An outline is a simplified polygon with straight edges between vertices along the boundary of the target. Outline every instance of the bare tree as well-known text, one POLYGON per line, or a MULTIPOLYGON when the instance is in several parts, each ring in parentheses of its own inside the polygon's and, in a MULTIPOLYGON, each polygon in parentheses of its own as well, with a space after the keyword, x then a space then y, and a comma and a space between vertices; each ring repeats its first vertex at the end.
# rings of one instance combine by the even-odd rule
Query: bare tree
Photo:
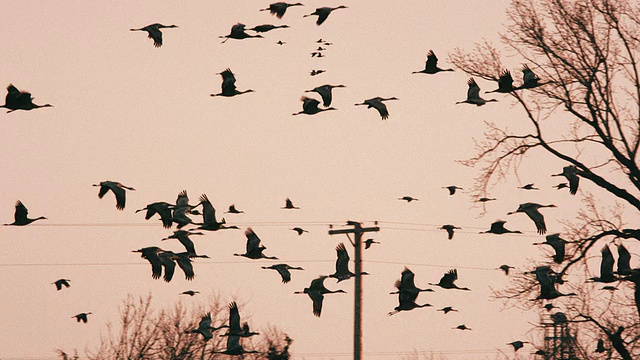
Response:
MULTIPOLYGON (((479 169, 474 188, 477 197, 481 197, 497 182, 517 173, 524 160, 533 153, 562 160, 566 164, 564 169, 550 169, 550 174, 563 174, 584 202, 579 214, 564 220, 568 259, 559 265, 551 264, 558 287, 565 275, 591 276, 586 259, 590 249, 599 249, 611 241, 627 239, 640 240, 637 218, 640 213, 640 172, 637 161, 640 137, 640 8, 637 1, 610 0, 513 0, 507 13, 509 21, 505 33, 501 34, 501 48, 516 56, 523 65, 523 78, 515 77, 512 88, 504 87, 503 96, 510 97, 520 110, 521 116, 514 118, 511 128, 491 122, 486 122, 487 128, 484 139, 476 141, 478 155, 462 163, 479 169), (591 193, 577 189, 586 183, 595 190, 591 193)), ((590 340, 605 338, 622 359, 640 358, 639 336, 640 288, 635 291, 640 278, 639 274, 617 274, 620 289, 602 296, 602 283, 573 282, 562 286, 578 295, 562 297, 569 317, 587 326, 593 335, 590 340)), ((485 42, 477 45, 471 54, 457 48, 450 56, 450 61, 470 75, 489 81, 498 81, 506 72, 498 46, 485 42)), ((499 297, 526 307, 539 305, 542 301, 530 301, 538 296, 541 287, 534 275, 525 273, 515 279, 510 288, 497 293, 499 297)), ((605 358, 606 352, 596 353, 586 350, 594 358, 605 358)))
MULTIPOLYGON (((222 302, 219 296, 213 295, 204 303, 200 303, 193 308, 188 308, 180 301, 169 307, 158 310, 153 309, 151 295, 135 299, 130 295, 124 300, 120 310, 120 320, 117 327, 112 324, 107 324, 107 333, 101 336, 100 346, 94 351, 87 351, 87 357, 92 360, 156 359, 167 360, 196 359, 224 359, 229 356, 220 353, 226 349, 227 337, 223 335, 227 329, 213 331, 213 337, 205 341, 202 335, 191 330, 197 329, 202 318, 206 313, 211 315, 211 326, 216 328, 228 323, 229 311, 228 304, 222 302)), ((245 359, 271 359, 268 354, 288 353, 291 339, 272 326, 265 335, 260 336, 260 340, 243 339, 244 347, 248 349, 256 349, 259 353, 243 355, 245 359)), ((273 358, 285 360, 289 358, 287 357, 273 358)))

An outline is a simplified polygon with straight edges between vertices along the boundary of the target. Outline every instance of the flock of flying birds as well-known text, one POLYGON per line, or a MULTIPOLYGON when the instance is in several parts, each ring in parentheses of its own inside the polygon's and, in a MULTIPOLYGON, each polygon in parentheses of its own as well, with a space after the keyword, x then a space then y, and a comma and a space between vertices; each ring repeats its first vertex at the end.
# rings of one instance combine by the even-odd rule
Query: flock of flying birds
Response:
MULTIPOLYGON (((195 274, 192 262, 196 258, 209 258, 197 252, 191 236, 204 235, 204 231, 215 231, 239 228, 226 223, 225 217, 218 221, 216 211, 205 193, 201 195, 197 204, 190 204, 186 191, 181 191, 173 205, 165 201, 151 203, 135 212, 146 211, 145 220, 158 215, 164 228, 169 229, 176 225, 177 230, 161 241, 176 239, 185 247, 185 252, 173 252, 154 246, 133 250, 150 263, 152 278, 171 282, 178 266, 184 274, 186 280, 192 280, 195 274), (192 216, 201 216, 203 221, 195 222, 192 216)), ((334 273, 321 276, 311 281, 310 285, 294 294, 307 294, 312 301, 312 311, 315 316, 321 317, 324 295, 345 292, 345 290, 328 290, 323 283, 328 278, 333 278, 340 282, 356 276, 349 269, 349 256, 345 245, 341 243, 336 247, 337 257, 334 273)), ((223 353, 233 355, 255 352, 243 349, 239 339, 257 334, 249 330, 248 323, 241 326, 237 305, 231 302, 230 307, 229 325, 212 326, 211 314, 204 315, 197 328, 189 331, 202 335, 204 341, 211 339, 214 331, 227 327, 227 348, 223 353)), ((435 291, 428 288, 418 288, 414 283, 415 274, 406 267, 395 284, 397 291, 390 293, 398 295, 398 305, 389 315, 433 305, 416 303, 419 293, 435 291)), ((611 250, 606 245, 602 250, 602 262, 600 276, 588 280, 595 282, 610 283, 622 279, 616 275, 631 275, 629 263, 631 256, 621 243, 618 247, 618 270, 613 272, 614 260, 611 250)), ((542 265, 531 272, 540 285, 540 295, 534 300, 552 300, 562 296, 570 296, 575 294, 564 294, 556 289, 564 280, 547 265, 542 265)), ((325 84, 306 91, 319 94, 321 101, 303 95, 302 111, 293 114, 313 115, 325 111, 332 110, 333 89, 346 86, 325 84)), ((516 86, 509 70, 503 70, 498 81, 498 88, 486 93, 504 93, 535 88, 545 84, 528 66, 523 65, 522 85, 516 86)), ((15 86, 9 84, 3 107, 10 112, 17 110, 29 110, 53 106, 35 104, 30 93, 18 90, 15 86)), ((230 34, 221 36, 224 42, 233 39, 263 38, 262 33, 289 26, 265 24, 248 28, 243 24, 239 23, 231 27, 230 34)), ((263 252, 266 248, 252 228, 248 227, 244 232, 246 239, 246 251, 233 255, 255 260, 262 259, 279 260, 274 256, 268 256, 263 252)), ((538 234, 545 235, 547 228, 540 209, 556 206, 529 202, 522 204, 514 211, 507 214, 524 213, 533 221, 538 234)), ((104 181, 93 185, 100 188, 98 195, 100 199, 110 191, 115 195, 117 210, 125 210, 126 192, 136 190, 115 181, 104 181)), ((237 90, 235 76, 229 68, 218 74, 222 76, 221 92, 210 96, 230 97, 252 92, 252 89, 237 90)), ((579 173, 574 166, 566 166, 561 173, 552 175, 564 177, 567 181, 554 186, 558 189, 568 188, 571 194, 575 195, 579 184, 579 173)), ((546 235, 546 241, 535 245, 550 245, 554 251, 553 261, 559 265, 565 258, 565 246, 568 242, 560 238, 559 234, 546 235)), ((130 31, 145 31, 156 48, 163 45, 162 29, 175 28, 179 26, 156 23, 130 31)), ((389 112, 384 102, 399 99, 395 97, 375 97, 354 105, 376 109, 383 121, 389 118, 389 112)), ((497 99, 485 99, 480 96, 480 87, 471 77, 468 81, 467 98, 455 104, 466 103, 481 106, 497 99)), ((455 268, 445 273, 438 283, 429 284, 445 289, 470 291, 469 287, 457 287, 458 273, 455 268)), ((16 201, 14 222, 6 225, 24 226, 47 217, 29 218, 27 209, 21 201, 16 201)), ((439 68, 436 54, 430 50, 427 55, 425 68, 412 73, 431 75, 455 70, 439 68)), ((279 19, 283 17, 289 7, 304 6, 300 3, 276 2, 259 11, 269 11, 279 19)), ((291 281, 291 270, 304 270, 284 263, 278 263, 261 268, 276 270, 285 284, 291 281)), ((303 16, 317 16, 317 25, 323 24, 331 13, 346 6, 316 8, 314 12, 303 16)), ((520 233, 505 228, 505 221, 497 220, 485 233, 499 234, 520 233)), ((447 224, 439 228, 447 231, 449 240, 453 238, 457 226, 447 224)), ((59 279, 53 283, 58 290, 69 286, 70 279, 59 279)), ((87 322, 88 312, 74 315, 78 322, 87 322)), ((452 185, 444 187, 452 195, 463 188, 452 185)), ((231 204, 225 213, 236 214, 244 213, 231 204)), ((509 343, 516 351, 524 346, 522 340, 509 343)), ((290 199, 286 199, 284 209, 298 209, 290 199)), ((367 249, 380 242, 368 238, 365 242, 367 249)), ((503 264, 500 268, 507 276, 513 267, 503 264)), ((459 311, 449 306, 437 310, 446 313, 459 311)), ((311 56, 323 57, 321 51, 326 49, 321 46, 311 56)), ((520 188, 526 190, 539 190, 532 183, 520 188)), ((409 202, 419 200, 410 196, 405 196, 398 199, 409 202)), ((299 227, 290 229, 301 235, 307 231, 299 227)), ((312 70, 311 76, 321 74, 326 70, 312 70)), ((453 329, 472 330, 462 324, 453 329)), ((479 198, 479 202, 492 201, 496 198, 479 198)), ((321 39, 317 43, 327 46, 332 44, 321 39)), ((197 291, 189 290, 182 293, 193 296, 197 291)), ((278 40, 279 45, 286 44, 278 40)))

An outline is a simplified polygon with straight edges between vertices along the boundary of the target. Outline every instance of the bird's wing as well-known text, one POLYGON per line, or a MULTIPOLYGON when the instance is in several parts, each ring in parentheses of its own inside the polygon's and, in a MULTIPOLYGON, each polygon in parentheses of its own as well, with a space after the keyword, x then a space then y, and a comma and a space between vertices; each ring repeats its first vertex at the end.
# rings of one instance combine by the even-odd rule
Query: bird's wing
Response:
POLYGON ((172 260, 168 254, 165 254, 160 256, 161 261, 162 265, 164 268, 164 276, 163 278, 165 282, 170 282, 172 279, 175 272, 176 263, 172 260))
POLYGON ((189 281, 193 279, 195 275, 191 261, 187 256, 179 256, 175 258, 175 259, 178 265, 183 271, 185 274, 185 279, 189 281))
POLYGON ((505 69, 501 74, 501 75, 498 81, 498 85, 499 89, 504 90, 508 90, 513 89, 513 79, 511 75, 510 71, 505 69))
POLYGON ((176 208, 187 206, 189 202, 189 200, 186 189, 184 190, 179 193, 177 198, 176 201, 176 208))
POLYGON ((156 47, 161 47, 162 45, 162 34, 161 30, 157 27, 149 27, 147 28, 148 36, 149 38, 153 39, 155 48, 156 47))
POLYGON ((386 120, 389 116, 389 114, 386 106, 382 101, 378 100, 370 102, 372 103, 369 104, 376 109, 379 113, 383 120, 386 120))
MULTIPOLYGON (((303 103, 303 109, 305 112, 308 111, 312 111, 318 108, 318 105, 321 103, 317 100, 312 98, 304 98, 303 103)), ((293 208, 293 205, 291 201, 287 199, 286 206, 288 208, 293 208)))
POLYGON ((126 198, 126 194, 125 189, 122 188, 118 186, 111 186, 110 188, 113 192, 116 198, 116 208, 119 210, 123 210, 125 207, 126 198))
POLYGON ((277 266, 276 269, 280 275, 283 283, 287 283, 290 282, 291 278, 291 274, 289 270, 282 266, 277 266))
POLYGON ((480 98, 479 91, 480 93, 480 89, 479 87, 473 78, 471 78, 468 82, 468 86, 469 86, 467 94, 467 99, 476 99, 480 98))
POLYGON ((110 188, 106 185, 102 185, 101 183, 98 195, 99 198, 102 199, 104 195, 108 192, 110 188))
POLYGON ((600 271, 600 277, 606 279, 613 278, 613 273, 614 259, 611 251, 608 245, 606 245, 601 249, 602 257, 600 271))
POLYGON ((625 274, 629 273, 631 272, 630 263, 631 255, 630 253, 622 243, 618 247, 618 273, 625 274))
POLYGON ((425 70, 429 72, 435 72, 435 71, 437 64, 438 59, 432 50, 430 50, 427 55, 427 60, 425 66, 425 70))
POLYGON ((194 244, 192 240, 186 235, 184 236, 180 236, 178 239, 182 245, 184 245, 187 252, 191 254, 196 254, 196 252, 194 244))
POLYGON ((531 209, 526 211, 526 214, 531 218, 529 219, 533 220, 536 226, 538 234, 545 234, 547 230, 543 215, 536 209, 531 209))
POLYGON ((21 220, 26 220, 28 214, 28 210, 21 201, 18 200, 15 205, 15 211, 14 216, 15 222, 19 222, 21 220))
POLYGON ((322 8, 316 10, 318 17, 318 18, 316 22, 317 25, 321 25, 328 17, 331 11, 329 10, 328 12, 326 9, 322 8))
POLYGON ((336 272, 339 273, 343 273, 345 274, 349 272, 348 268, 349 256, 347 251, 343 243, 340 243, 336 248, 337 255, 336 266, 336 272))
POLYGON ((415 275, 411 270, 404 268, 406 269, 402 272, 401 279, 401 288, 398 289, 408 289, 415 288, 414 277, 415 279, 415 275))
POLYGON ((209 224, 216 223, 217 221, 215 215, 215 208, 213 207, 206 194, 202 194, 199 200, 203 206, 203 213, 202 211, 204 225, 205 224, 209 224))
POLYGON ((230 310, 229 319, 229 332, 235 334, 237 334, 241 332, 240 318, 238 307, 236 303, 237 302, 233 302, 229 304, 229 312, 230 310))
POLYGON ((312 299, 313 303, 313 314, 318 317, 322 316, 321 315, 323 299, 324 297, 322 293, 318 291, 312 291, 308 293, 309 297, 312 299))
POLYGON ((323 107, 327 107, 331 104, 332 100, 332 91, 330 87, 322 86, 315 89, 314 90, 321 95, 321 96, 323 100, 323 107))
POLYGON ((247 228, 246 232, 245 230, 245 235, 247 239, 246 248, 246 253, 249 254, 259 249, 260 241, 260 239, 251 228, 247 228))
POLYGON ((152 253, 145 256, 145 257, 150 263, 152 267, 152 277, 155 279, 161 278, 160 277, 162 273, 162 261, 159 256, 155 253, 152 253))

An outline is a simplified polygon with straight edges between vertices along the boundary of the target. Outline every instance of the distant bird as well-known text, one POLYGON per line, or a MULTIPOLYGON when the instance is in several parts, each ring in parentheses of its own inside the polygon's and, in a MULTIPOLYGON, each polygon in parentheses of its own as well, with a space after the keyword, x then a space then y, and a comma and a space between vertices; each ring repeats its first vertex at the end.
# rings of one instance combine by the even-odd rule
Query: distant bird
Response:
POLYGON ((630 253, 623 244, 619 244, 617 248, 618 252, 617 271, 615 272, 619 275, 629 275, 633 272, 630 266, 631 255, 630 253))
POLYGON ((520 189, 529 190, 539 190, 539 188, 536 188, 533 183, 529 183, 531 184, 527 184, 521 187, 517 187, 520 189))
POLYGON ((300 227, 296 227, 289 229, 295 231, 299 236, 303 234, 305 232, 309 233, 308 232, 307 230, 303 229, 300 227))
POLYGON ((486 100, 480 97, 479 92, 480 94, 480 88, 472 77, 468 80, 467 85, 468 83, 467 99, 463 101, 456 102, 456 104, 460 104, 465 103, 473 104, 479 106, 485 105, 488 102, 496 102, 496 99, 492 99, 486 100))
MULTIPOLYGON (((328 277, 337 279, 337 283, 355 276, 355 274, 348 269, 349 263, 350 258, 346 249, 343 242, 336 246, 336 250, 337 258, 335 265, 335 272, 328 277)), ((364 272, 360 274, 365 274, 364 272)))
POLYGON ((202 214, 204 222, 196 225, 200 225, 196 229, 211 231, 215 231, 223 229, 238 229, 238 226, 226 226, 226 221, 223 217, 219 222, 216 218, 215 208, 213 207, 206 194, 202 194, 199 199, 200 203, 203 207, 202 214))
POLYGON ((455 229, 460 229, 462 228, 449 224, 447 224, 442 226, 438 229, 445 230, 446 230, 448 234, 448 239, 450 240, 453 238, 455 229))
POLYGON ((443 314, 448 314, 450 312, 458 312, 458 310, 451 308, 453 307, 448 306, 441 309, 436 310, 438 311, 442 311, 445 313, 443 314))
POLYGON ((411 197, 412 196, 405 196, 397 199, 399 200, 403 200, 408 202, 409 203, 413 201, 418 201, 419 199, 411 197))
POLYGON ((292 202, 289 198, 286 198, 285 202, 285 206, 281 208, 284 209, 299 209, 299 207, 294 206, 292 202))
POLYGON ((179 294, 181 295, 185 295, 194 296, 200 292, 198 291, 190 290, 186 290, 188 291, 185 291, 179 294))
POLYGON ((454 69, 448 68, 449 69, 444 69, 437 67, 438 58, 436 56, 432 50, 429 50, 426 62, 425 67, 423 70, 411 72, 414 74, 417 73, 434 74, 439 72, 448 71, 454 71, 454 69))
POLYGON ((325 70, 318 69, 318 70, 313 69, 310 73, 311 76, 315 76, 325 72, 327 71, 325 70))
POLYGON ((276 42, 276 44, 281 45, 283 45, 287 43, 282 41, 280 41, 280 40, 276 42))
POLYGON ((247 93, 254 92, 253 88, 242 91, 237 90, 235 83, 236 83, 236 79, 234 73, 228 68, 221 72, 217 74, 222 76, 221 92, 217 94, 210 94, 210 96, 221 96, 230 97, 247 93))
POLYGON ((323 299, 324 299, 324 294, 337 293, 347 293, 343 290, 328 290, 324 285, 324 280, 329 276, 323 275, 313 280, 309 286, 302 291, 294 292, 294 294, 307 294, 311 299, 313 303, 313 314, 318 317, 322 316, 321 315, 323 299))
POLYGON ((346 86, 339 84, 341 85, 336 85, 324 84, 326 85, 319 86, 314 88, 310 90, 306 90, 305 92, 315 92, 319 94, 322 98, 324 107, 329 107, 327 106, 331 105, 332 99, 332 89, 335 88, 343 88, 346 86))
POLYGON ((35 221, 43 219, 48 219, 43 216, 36 218, 27 218, 28 210, 24 204, 19 200, 15 203, 14 222, 9 224, 2 224, 8 226, 24 226, 29 224, 35 221))
POLYGON ((164 252, 164 250, 158 247, 153 246, 147 247, 132 251, 133 252, 137 252, 141 253, 141 257, 147 260, 151 264, 152 268, 152 278, 157 279, 161 278, 162 272, 162 261, 158 255, 160 252, 164 252))
POLYGON ((455 282, 458 278, 457 269, 452 269, 445 273, 437 284, 429 283, 429 284, 434 286, 438 286, 445 289, 454 289, 465 290, 469 291, 471 289, 464 287, 465 288, 458 287, 455 283, 455 282))
POLYGON ((398 296, 399 300, 399 305, 393 309, 395 310, 390 312, 387 314, 391 316, 401 311, 409 311, 418 308, 427 307, 431 307, 432 305, 427 303, 423 304, 417 304, 415 301, 417 297, 417 293, 412 293, 404 291, 400 291, 398 296))
POLYGON ((80 322, 87 323, 88 319, 87 317, 89 314, 93 314, 90 312, 84 312, 73 316, 70 318, 76 318, 77 322, 80 322))
POLYGON ((501 93, 508 93, 514 91, 515 89, 513 86, 513 79, 509 70, 505 69, 500 75, 499 79, 498 80, 498 88, 494 90, 490 91, 486 91, 485 93, 492 93, 496 92, 501 93))
POLYGON ((449 195, 454 195, 457 189, 458 190, 463 190, 463 188, 455 186, 456 185, 451 185, 449 186, 443 187, 443 189, 448 189, 449 193, 449 195))
POLYGON ((264 9, 260 9, 260 11, 270 11, 271 14, 276 16, 279 19, 283 17, 286 11, 289 7, 296 6, 303 6, 303 4, 298 2, 299 3, 297 3, 276 2, 269 5, 269 7, 264 9))
POLYGON ((103 181, 98 184, 93 184, 93 186, 100 186, 98 196, 101 200, 105 194, 110 190, 114 193, 116 200, 116 208, 119 210, 124 210, 125 206, 126 196, 126 190, 136 190, 132 187, 128 187, 118 182, 110 181, 103 181))
POLYGON ((467 330, 472 330, 472 329, 467 327, 463 324, 462 324, 452 329, 467 330))
POLYGON ((547 82, 542 83, 537 75, 525 64, 523 64, 522 72, 523 74, 523 84, 513 90, 529 89, 533 88, 538 87, 547 83, 547 82))
POLYGON ((601 288, 601 290, 605 290, 612 291, 618 290, 618 288, 613 286, 605 286, 601 288))
POLYGON ((365 105, 369 108, 373 108, 377 110, 381 116, 382 120, 388 119, 389 113, 386 106, 382 101, 395 100, 400 100, 395 97, 388 98, 374 97, 375 98, 368 99, 361 103, 354 104, 357 106, 365 105))
POLYGON ((334 110, 338 110, 332 107, 324 108, 318 108, 320 103, 318 100, 304 96, 302 96, 300 100, 303 101, 303 110, 299 112, 292 114, 294 115, 305 114, 309 115, 313 115, 323 111, 334 110))
POLYGON ((515 233, 522 233, 522 232, 518 230, 514 231, 509 230, 504 227, 505 222, 507 221, 498 220, 494 222, 491 225, 490 229, 486 231, 479 233, 491 233, 496 234, 515 233))
POLYGON ((33 103, 33 99, 31 93, 18 90, 13 84, 9 84, 7 88, 7 94, 5 98, 5 104, 0 106, 0 108, 4 108, 8 109, 7 114, 16 110, 24 110, 26 111, 38 108, 47 107, 52 107, 51 104, 38 105, 33 103))
POLYGON ((255 233, 251 227, 248 227, 244 233, 247 239, 246 244, 246 252, 243 254, 234 254, 234 256, 242 256, 251 259, 263 259, 261 258, 277 260, 279 259, 276 257, 269 257, 263 254, 263 252, 266 248, 260 244, 260 239, 255 233))
POLYGON ((228 332, 222 336, 229 336, 250 337, 255 335, 259 335, 259 333, 250 331, 248 323, 244 322, 243 326, 240 325, 241 319, 236 301, 229 303, 229 321, 228 332))
POLYGON ((290 282, 291 278, 291 274, 289 270, 304 270, 303 268, 299 267, 293 267, 287 264, 276 264, 268 267, 262 267, 262 269, 272 269, 277 271, 280 275, 283 283, 287 283, 290 282))
POLYGON ((577 169, 574 165, 564 166, 562 172, 558 174, 554 174, 551 176, 564 176, 569 182, 570 194, 575 195, 577 191, 579 184, 579 177, 577 174, 577 169))
POLYGON ((514 269, 514 267, 504 264, 497 268, 500 270, 504 271, 505 275, 509 276, 510 269, 514 269))
POLYGON ((565 256, 565 247, 568 242, 560 237, 560 235, 556 233, 557 234, 551 234, 546 236, 545 242, 539 243, 533 243, 533 245, 550 245, 554 250, 555 254, 552 259, 558 264, 563 263, 565 256))
POLYGON ((415 275, 409 268, 405 267, 401 274, 401 278, 397 280, 394 285, 398 291, 390 292, 390 294, 399 294, 402 292, 407 292, 416 297, 417 299, 419 292, 434 292, 434 290, 427 288, 424 289, 416 287, 415 282, 415 275))
POLYGON ((244 213, 244 211, 238 210, 236 209, 235 204, 233 204, 229 206, 228 211, 224 212, 227 213, 237 214, 244 213))
POLYGON ((543 215, 538 211, 540 208, 549 207, 557 207, 554 204, 544 205, 529 202, 527 203, 520 204, 517 210, 508 213, 508 215, 519 213, 525 213, 534 223, 537 229, 538 234, 545 234, 547 229, 545 224, 543 215))
POLYGON ((498 200, 496 198, 492 198, 482 197, 478 199, 477 202, 484 202, 482 203, 486 202, 498 200))
POLYGON ((559 190, 560 189, 567 188, 569 187, 568 183, 560 183, 552 187, 557 189, 559 190))
POLYGON ((615 276, 613 271, 614 263, 615 262, 611 251, 608 245, 604 245, 601 251, 602 257, 600 267, 600 277, 594 277, 587 279, 594 282, 609 283, 613 282, 621 280, 615 276))
POLYGON ((61 290, 63 286, 67 288, 70 287, 69 281, 72 281, 68 279, 59 279, 52 283, 53 284, 55 284, 57 290, 59 291, 61 290))
POLYGON ((212 322, 211 313, 209 312, 202 317, 197 328, 186 332, 189 333, 200 333, 203 337, 205 342, 213 338, 213 332, 220 329, 226 327, 230 327, 227 325, 223 325, 219 327, 212 327, 211 324, 212 322))
POLYGON ((316 8, 316 9, 313 13, 302 16, 305 17, 309 17, 307 16, 317 15, 318 17, 317 21, 316 22, 317 25, 321 25, 327 18, 332 11, 339 9, 347 8, 346 6, 342 5, 341 5, 337 7, 324 7, 316 8))
POLYGON ((320 46, 315 50, 318 51, 323 51, 327 49, 320 46))
POLYGON ((138 29, 130 29, 130 31, 145 31, 148 33, 148 37, 154 41, 154 46, 157 48, 161 47, 163 43, 161 28, 175 28, 179 26, 173 25, 164 25, 159 23, 155 23, 138 29))
POLYGON ((513 341, 513 342, 506 344, 513 346, 515 352, 516 351, 517 351, 524 346, 524 343, 529 343, 526 341, 513 341))
POLYGON ((543 306, 547 311, 551 311, 552 309, 556 308, 552 303, 548 303, 543 306))
POLYGON ((311 57, 316 57, 320 58, 325 57, 322 52, 316 51, 315 52, 311 52, 311 57))
POLYGON ((247 29, 247 30, 251 30, 256 32, 258 33, 262 33, 270 31, 274 29, 281 28, 289 28, 289 26, 287 25, 278 25, 266 24, 262 24, 264 25, 259 25, 252 28, 247 29))
POLYGON ((162 240, 177 239, 185 248, 188 253, 193 254, 197 254, 195 248, 193 241, 188 236, 195 235, 205 235, 201 232, 195 232, 184 230, 177 230, 171 235, 162 239, 162 240))
POLYGON ((224 38, 226 39, 221 42, 224 43, 230 39, 236 39, 240 40, 248 38, 263 38, 263 36, 259 34, 253 35, 246 33, 245 29, 246 25, 241 23, 236 23, 238 24, 233 25, 231 29, 230 34, 228 35, 219 36, 219 38, 224 38))
POLYGON ((149 204, 144 208, 137 210, 136 209, 136 213, 146 210, 145 220, 149 220, 153 215, 158 214, 160 217, 164 228, 171 228, 173 222, 172 215, 172 211, 173 205, 169 204, 166 202, 155 202, 150 204, 149 204))
POLYGON ((372 245, 373 244, 380 244, 380 242, 374 241, 376 240, 370 238, 364 241, 365 245, 365 249, 369 249, 372 245))
POLYGON ((608 349, 604 347, 604 343, 603 339, 598 339, 597 344, 595 351, 597 353, 603 353, 610 349, 608 349))

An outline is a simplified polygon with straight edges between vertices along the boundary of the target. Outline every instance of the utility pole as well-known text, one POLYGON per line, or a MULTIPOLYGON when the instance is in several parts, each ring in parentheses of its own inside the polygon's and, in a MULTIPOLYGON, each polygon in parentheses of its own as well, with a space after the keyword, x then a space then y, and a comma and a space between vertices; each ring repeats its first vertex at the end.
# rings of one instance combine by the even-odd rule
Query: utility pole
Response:
POLYGON ((362 280, 361 276, 362 270, 362 234, 368 232, 375 232, 379 231, 379 226, 364 228, 362 228, 361 223, 353 221, 348 221, 347 224, 353 226, 353 229, 329 230, 329 235, 340 234, 355 234, 355 243, 351 243, 355 246, 355 283, 354 306, 354 360, 362 360, 362 280))

